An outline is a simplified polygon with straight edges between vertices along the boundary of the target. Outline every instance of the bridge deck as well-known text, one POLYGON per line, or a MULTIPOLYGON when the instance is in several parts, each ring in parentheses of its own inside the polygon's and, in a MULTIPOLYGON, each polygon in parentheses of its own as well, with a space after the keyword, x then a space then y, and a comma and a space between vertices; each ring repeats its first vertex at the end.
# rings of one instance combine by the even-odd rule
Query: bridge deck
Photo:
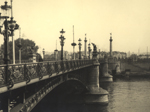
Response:
POLYGON ((1 65, 0 68, 0 93, 6 92, 6 91, 15 89, 30 84, 43 80, 60 75, 64 73, 66 73, 75 70, 80 69, 85 67, 90 66, 93 64, 93 60, 70 60, 72 61, 67 61, 49 62, 31 63, 25 64, 5 65, 1 65))

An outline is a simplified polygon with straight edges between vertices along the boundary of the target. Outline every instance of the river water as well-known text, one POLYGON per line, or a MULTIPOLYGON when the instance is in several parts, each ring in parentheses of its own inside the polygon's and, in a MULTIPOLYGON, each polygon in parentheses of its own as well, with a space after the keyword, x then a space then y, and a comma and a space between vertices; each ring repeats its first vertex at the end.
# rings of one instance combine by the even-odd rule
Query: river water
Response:
MULTIPOLYGON (((67 101, 65 100, 67 96, 65 93, 65 91, 61 92, 55 91, 52 92, 39 103, 32 112, 150 112, 150 77, 122 77, 114 79, 114 82, 110 83, 100 83, 100 85, 101 87, 109 92, 109 104, 104 106, 90 104, 78 103, 77 102, 73 103, 67 103, 67 101)), ((73 97, 75 96, 70 96, 73 97)))

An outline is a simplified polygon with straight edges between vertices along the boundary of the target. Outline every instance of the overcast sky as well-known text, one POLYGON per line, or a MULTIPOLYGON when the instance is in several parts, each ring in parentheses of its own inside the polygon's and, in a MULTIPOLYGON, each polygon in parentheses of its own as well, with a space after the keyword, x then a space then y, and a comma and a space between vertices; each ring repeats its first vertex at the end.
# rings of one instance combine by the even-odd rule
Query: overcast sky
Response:
MULTIPOLYGON (((77 44, 80 37, 82 41, 82 50, 83 50, 85 34, 86 32, 88 42, 89 44, 89 39, 96 44, 98 48, 102 51, 109 51, 109 43, 110 33, 112 33, 113 43, 113 51, 119 51, 128 52, 128 51, 137 53, 138 51, 143 52, 147 52, 147 46, 150 52, 150 0, 13 0, 13 12, 14 18, 21 27, 21 32, 24 36, 21 38, 27 38, 33 40, 41 48, 45 48, 46 51, 54 51, 56 48, 56 39, 57 41, 57 47, 60 51, 60 38, 59 40, 60 32, 59 32, 62 28, 66 31, 65 36, 66 40, 65 41, 64 50, 71 51, 73 49, 71 45, 73 38, 73 24, 74 26, 74 33, 75 41, 77 44)), ((15 31, 15 39, 19 38, 19 31, 15 31)), ((0 35, 0 44, 4 43, 3 42, 3 37, 4 36, 0 35)), ((5 0, 0 0, 0 5, 3 5, 5 0)), ((78 51, 78 46, 76 46, 75 51, 78 51)), ((10 5, 10 0, 7 0, 9 3, 10 5)))

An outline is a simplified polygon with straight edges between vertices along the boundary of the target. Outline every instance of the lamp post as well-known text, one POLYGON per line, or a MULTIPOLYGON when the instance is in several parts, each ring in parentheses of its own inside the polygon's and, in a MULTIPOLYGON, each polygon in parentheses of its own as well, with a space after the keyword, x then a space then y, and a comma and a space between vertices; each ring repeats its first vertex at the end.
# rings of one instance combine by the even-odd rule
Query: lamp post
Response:
POLYGON ((18 23, 17 25, 16 22, 17 21, 13 21, 13 17, 12 16, 10 21, 8 21, 8 28, 11 32, 9 36, 13 37, 12 38, 12 44, 13 58, 13 64, 15 64, 15 47, 14 36, 13 38, 14 34, 14 30, 18 29, 19 27, 18 23))
POLYGON ((19 63, 21 63, 21 46, 22 48, 21 41, 21 37, 20 39, 21 35, 21 28, 19 28, 19 42, 18 46, 19 50, 19 63))
POLYGON ((85 33, 85 38, 84 42, 85 42, 84 55, 85 60, 87 57, 87 53, 86 44, 87 42, 86 35, 85 33))
POLYGON ((45 58, 45 49, 43 47, 43 61, 45 58))
MULTIPOLYGON (((0 14, 1 26, 0 27, 1 29, 3 24, 4 24, 4 29, 2 32, 0 28, 0 33, 3 35, 4 35, 4 64, 8 64, 9 59, 8 50, 8 44, 10 32, 8 30, 8 22, 7 18, 10 18, 8 17, 10 16, 6 15, 1 16, 1 12, 0 14), (2 22, 3 21, 5 22, 2 22)), ((8 14, 8 13, 11 8, 11 6, 8 6, 6 1, 4 6, 3 4, 1 7, 2 11, 3 9, 4 14, 8 14)))
MULTIPOLYGON (((13 60, 13 64, 15 64, 15 47, 14 36, 13 38, 14 34, 14 30, 11 30, 12 42, 12 48, 13 60)), ((11 20, 13 20, 13 13, 12 8, 13 8, 12 4, 12 0, 11 1, 11 20)), ((15 26, 16 22, 15 21, 12 22, 15 26)), ((13 28, 15 27, 13 26, 12 26, 13 28)))
POLYGON ((79 47, 79 59, 81 59, 81 48, 82 44, 81 43, 81 39, 79 38, 78 42, 79 40, 79 45, 78 43, 79 47))
POLYGON ((73 60, 75 60, 75 49, 76 43, 74 41, 74 25, 73 27, 73 43, 71 44, 73 47, 73 60))
POLYGON ((63 33, 65 33, 65 31, 63 31, 63 29, 60 31, 61 35, 59 38, 60 39, 61 51, 61 61, 63 61, 63 49, 64 43, 65 37, 64 39, 63 33))
MULTIPOLYGON (((11 1, 11 6, 7 5, 7 2, 4 2, 5 4, 1 6, 1 10, 3 11, 2 16, 0 12, 0 33, 1 34, 4 36, 4 64, 8 65, 5 68, 5 75, 4 77, 5 83, 8 87, 8 89, 10 85, 9 84, 9 80, 10 78, 8 69, 9 57, 9 53, 8 48, 9 48, 8 44, 9 40, 9 36, 13 36, 14 29, 15 30, 19 28, 19 25, 15 23, 17 22, 15 20, 14 22, 12 15, 11 16, 11 20, 8 21, 9 16, 9 12, 12 7, 12 0, 11 1), (2 28, 4 24, 4 29, 2 32, 2 28)), ((5 95, 2 99, 3 104, 2 106, 3 112, 8 112, 10 111, 9 106, 10 101, 9 96, 8 98, 9 94, 8 93, 8 96, 6 96, 5 95)))
POLYGON ((0 24, 1 22, 0 27, 0 32, 3 36, 4 34, 4 64, 8 64, 9 60, 9 57, 8 46, 9 48, 8 44, 9 40, 9 36, 13 36, 14 34, 14 30, 18 29, 19 27, 19 25, 15 23, 17 22, 13 20, 13 18, 12 16, 10 21, 6 20, 9 18, 9 14, 8 16, 10 10, 12 6, 7 5, 7 2, 5 2, 5 4, 1 6, 2 12, 3 10, 2 16, 0 12, 0 24), (4 30, 2 31, 1 32, 3 25, 4 23, 4 30))
POLYGON ((89 58, 90 60, 90 55, 91 51, 90 42, 88 45, 89 54, 89 58))
POLYGON ((112 41, 113 41, 112 37, 112 33, 110 33, 110 57, 112 57, 112 41))

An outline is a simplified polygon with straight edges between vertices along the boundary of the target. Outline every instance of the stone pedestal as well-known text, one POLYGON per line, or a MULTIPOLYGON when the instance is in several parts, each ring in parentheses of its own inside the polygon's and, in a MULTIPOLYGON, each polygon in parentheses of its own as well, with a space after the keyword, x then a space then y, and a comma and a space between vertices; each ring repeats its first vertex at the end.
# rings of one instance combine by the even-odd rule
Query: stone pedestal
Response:
POLYGON ((100 87, 99 84, 99 65, 101 65, 97 62, 95 62, 92 67, 89 68, 87 87, 89 91, 84 95, 84 99, 85 103, 96 104, 101 104, 103 105, 108 104, 108 92, 100 87))

